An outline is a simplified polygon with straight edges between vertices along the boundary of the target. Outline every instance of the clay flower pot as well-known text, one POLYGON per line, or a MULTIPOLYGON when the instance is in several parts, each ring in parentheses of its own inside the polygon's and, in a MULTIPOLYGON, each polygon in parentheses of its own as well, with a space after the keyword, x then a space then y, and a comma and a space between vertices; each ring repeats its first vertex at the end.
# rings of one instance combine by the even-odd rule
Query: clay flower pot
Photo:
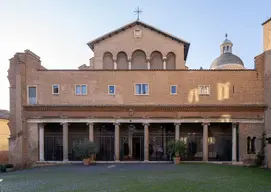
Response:
POLYGON ((90 165, 90 158, 85 158, 87 159, 83 159, 83 164, 86 166, 90 165))
POLYGON ((180 156, 175 157, 173 158, 174 160, 174 164, 179 164, 181 159, 180 156))

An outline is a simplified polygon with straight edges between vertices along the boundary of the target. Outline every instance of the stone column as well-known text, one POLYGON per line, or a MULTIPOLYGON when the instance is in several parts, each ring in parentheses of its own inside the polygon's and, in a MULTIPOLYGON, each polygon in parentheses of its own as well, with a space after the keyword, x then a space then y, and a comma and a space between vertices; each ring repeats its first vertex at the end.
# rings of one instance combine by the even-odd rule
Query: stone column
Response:
POLYGON ((166 59, 168 58, 164 57, 163 58, 163 69, 166 69, 166 59))
POLYGON ((89 141, 92 141, 93 143, 94 139, 94 123, 87 123, 87 124, 89 127, 89 141))
POLYGON ((236 138, 237 134, 236 131, 237 125, 236 123, 232 123, 232 161, 236 161, 237 160, 236 157, 236 145, 237 143, 236 138))
POLYGON ((143 123, 144 129, 144 161, 149 161, 149 124, 147 123, 143 123))
POLYGON ((68 123, 62 123, 63 129, 63 161, 68 161, 68 131, 69 133, 68 129, 68 125, 69 127, 68 123))
POLYGON ((206 122, 204 122, 203 124, 202 122, 203 128, 203 161, 208 161, 208 155, 209 157, 208 152, 208 127, 210 124, 206 122))
POLYGON ((120 148, 120 144, 119 146, 120 138, 120 127, 119 129, 120 124, 118 123, 113 124, 115 125, 115 141, 114 145, 115 151, 115 161, 119 161, 120 159, 120 150, 119 152, 120 148))
POLYGON ((180 127, 181 123, 176 123, 174 124, 175 126, 175 139, 176 141, 180 139, 180 127))
POLYGON ((128 69, 131 70, 132 66, 131 59, 132 58, 128 59, 128 69))
POLYGON ((114 59, 114 68, 116 71, 117 67, 117 59, 114 59))
POLYGON ((40 123, 42 124, 39 124, 39 161, 44 161, 44 124, 40 123))
POLYGON ((149 71, 150 67, 150 59, 151 58, 147 57, 147 68, 149 71))
POLYGON ((167 149, 166 146, 167 148, 166 137, 166 129, 164 126, 163 131, 163 156, 166 157, 167 155, 167 149))
POLYGON ((132 133, 129 129, 128 132, 128 140, 129 152, 129 156, 132 157, 133 152, 132 151, 133 149, 132 144, 133 146, 132 137, 132 133))

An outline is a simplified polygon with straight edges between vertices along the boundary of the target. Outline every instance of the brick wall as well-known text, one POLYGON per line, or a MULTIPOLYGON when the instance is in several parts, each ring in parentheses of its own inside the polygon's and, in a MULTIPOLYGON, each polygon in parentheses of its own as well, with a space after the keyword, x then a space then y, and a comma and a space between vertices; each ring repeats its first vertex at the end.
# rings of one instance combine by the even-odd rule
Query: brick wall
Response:
POLYGON ((261 148, 261 142, 262 134, 264 130, 264 124, 256 124, 240 123, 239 126, 239 153, 240 161, 248 161, 251 159, 257 158, 256 157, 256 155, 260 150, 261 148), (250 138, 256 137, 256 153, 255 155, 253 155, 247 154, 247 137, 252 137, 250 138))
POLYGON ((26 75, 26 85, 37 85, 37 92, 38 104, 80 104, 84 105, 97 104, 176 104, 212 104, 216 105, 227 104, 263 104, 263 81, 257 70, 241 71, 83 71, 32 71, 26 75), (149 96, 135 96, 135 83, 149 83, 149 96), (86 96, 75 96, 75 84, 86 84, 88 88, 86 96), (198 85, 211 85, 211 93, 207 96, 199 96, 198 91, 198 85), (52 95, 52 84, 60 84, 60 95, 52 95), (108 95, 108 85, 116 85, 116 96, 108 95), (177 85, 177 95, 170 95, 170 85, 177 85))

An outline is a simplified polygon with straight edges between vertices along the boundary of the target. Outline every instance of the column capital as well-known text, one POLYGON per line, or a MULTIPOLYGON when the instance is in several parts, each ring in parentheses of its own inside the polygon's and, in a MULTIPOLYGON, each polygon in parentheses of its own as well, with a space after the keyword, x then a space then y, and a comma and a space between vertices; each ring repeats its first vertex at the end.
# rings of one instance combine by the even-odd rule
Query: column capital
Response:
POLYGON ((202 122, 202 126, 210 126, 210 123, 208 122, 202 122))
POLYGON ((179 126, 183 123, 174 123, 174 126, 179 126))
POLYGON ((38 125, 38 127, 44 127, 45 123, 37 123, 38 125))
POLYGON ((163 60, 166 60, 167 58, 168 57, 163 57, 163 60))
POLYGON ((69 123, 67 122, 61 122, 60 124, 63 126, 69 126, 69 123))
POLYGON ((145 126, 149 126, 150 124, 147 122, 141 124, 144 126, 145 128, 145 126))
POLYGON ((239 123, 233 122, 232 124, 232 128, 237 128, 237 124, 239 123))
POLYGON ((118 122, 113 123, 114 126, 120 126, 120 123, 118 122))
POLYGON ((146 60, 149 62, 151 58, 150 57, 146 57, 146 60))
POLYGON ((95 124, 92 122, 86 122, 86 125, 90 125, 93 126, 95 124))

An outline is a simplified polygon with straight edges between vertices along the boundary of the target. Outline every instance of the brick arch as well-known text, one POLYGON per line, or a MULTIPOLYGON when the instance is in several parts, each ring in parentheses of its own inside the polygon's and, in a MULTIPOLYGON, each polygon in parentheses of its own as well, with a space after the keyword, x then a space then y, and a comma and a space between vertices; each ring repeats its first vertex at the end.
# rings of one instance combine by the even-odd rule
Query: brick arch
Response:
POLYGON ((140 50, 136 50, 132 53, 131 64, 131 69, 147 69, 147 65, 146 54, 144 51, 140 50))
POLYGON ((128 63, 128 58, 126 53, 122 51, 118 53, 117 56, 117 69, 127 69, 129 68, 128 63))
POLYGON ((176 57, 175 53, 171 52, 170 51, 167 55, 166 64, 166 69, 176 69, 176 57))
POLYGON ((114 69, 114 64, 113 57, 112 53, 109 52, 105 52, 103 56, 103 69, 114 69))
POLYGON ((162 53, 158 51, 155 51, 151 53, 150 58, 150 69, 163 69, 163 58, 162 53))

